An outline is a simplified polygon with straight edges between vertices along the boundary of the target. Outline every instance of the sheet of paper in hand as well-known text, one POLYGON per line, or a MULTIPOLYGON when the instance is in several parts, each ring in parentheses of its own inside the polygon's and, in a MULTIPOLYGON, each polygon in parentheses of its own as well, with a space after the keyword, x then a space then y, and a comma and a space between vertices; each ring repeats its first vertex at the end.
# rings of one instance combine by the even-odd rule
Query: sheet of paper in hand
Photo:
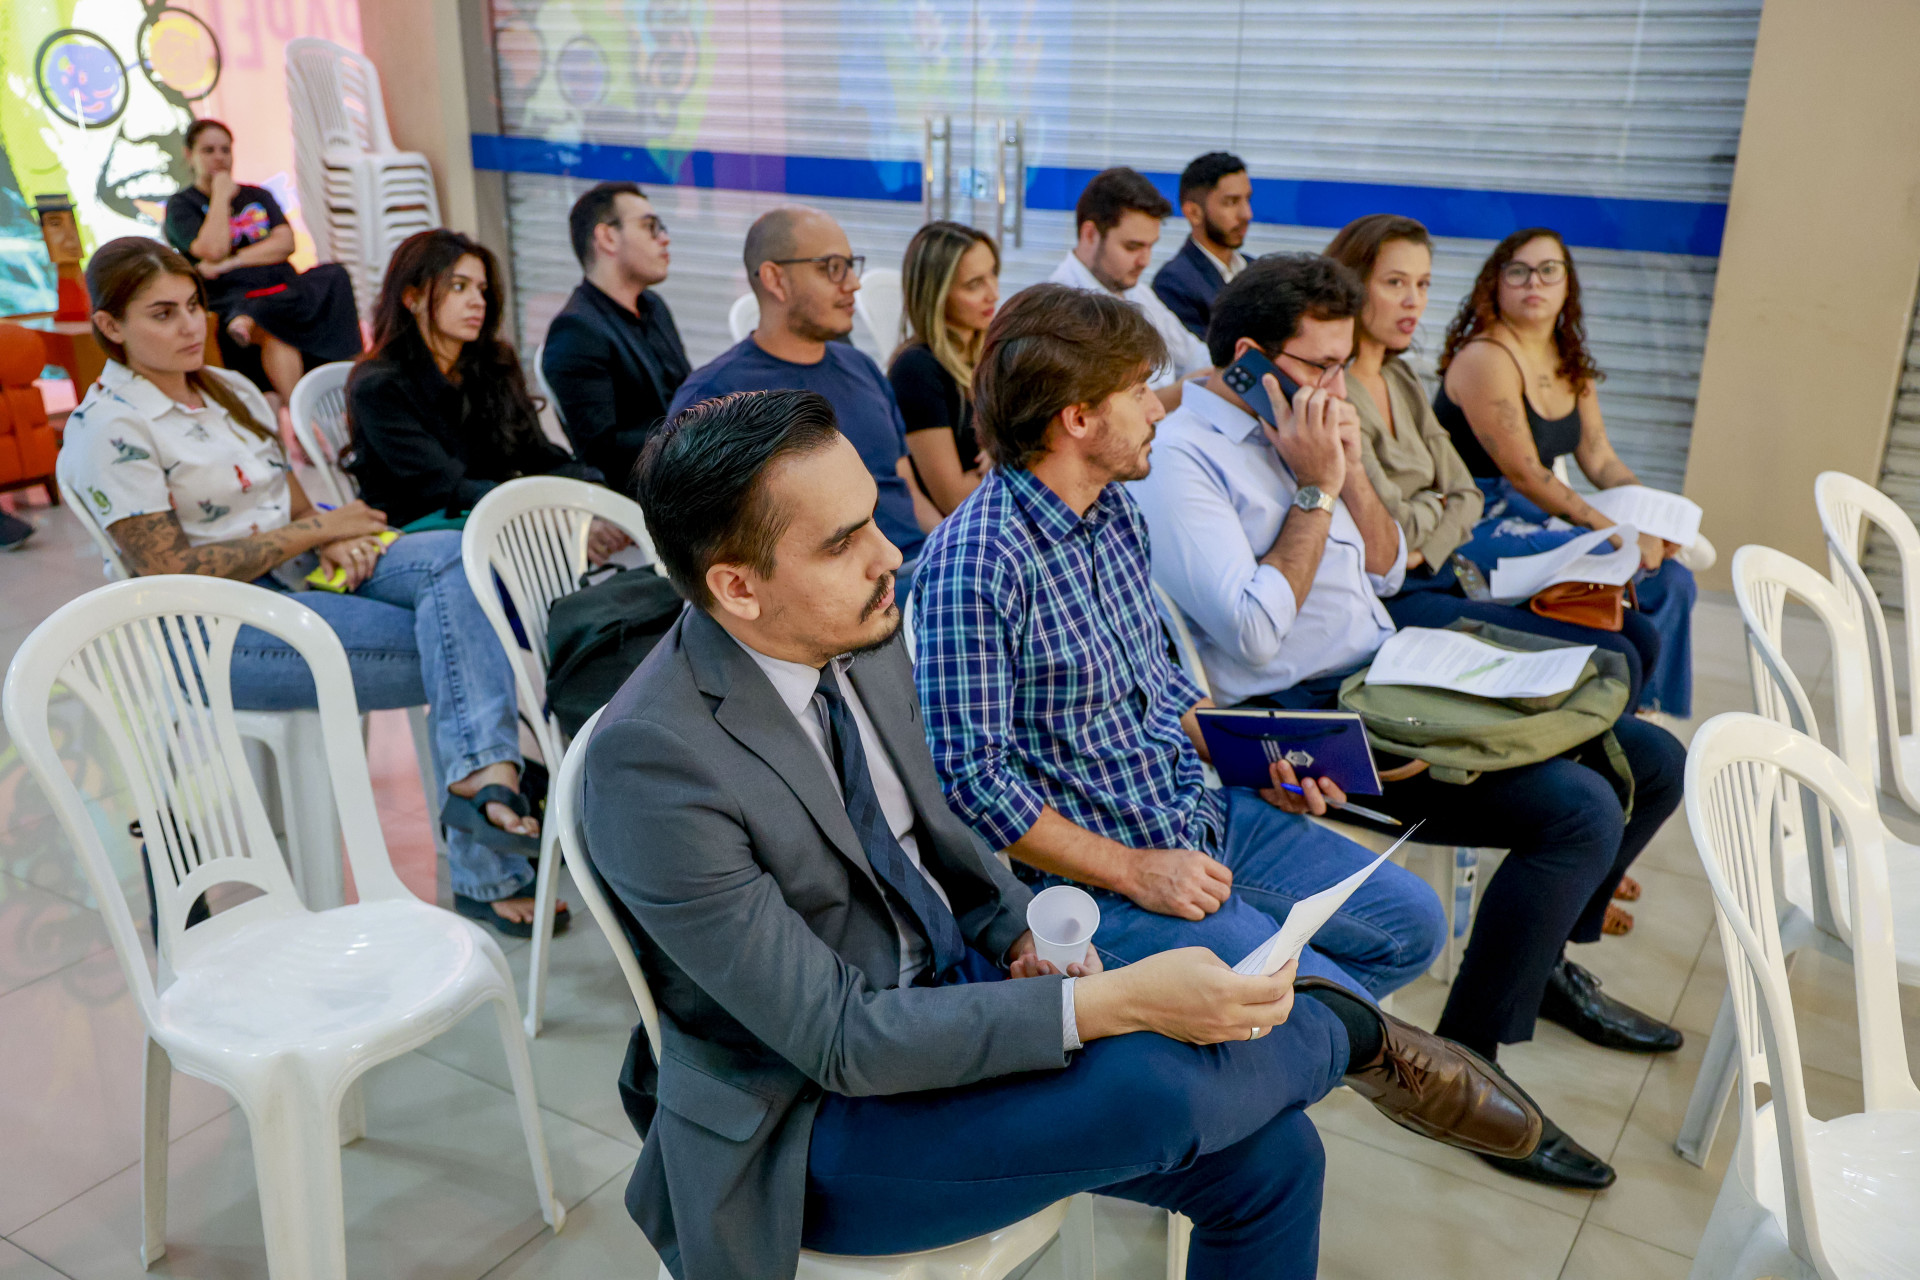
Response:
POLYGON ((1698 537, 1703 508, 1683 496, 1638 485, 1626 485, 1586 495, 1590 505, 1621 524, 1627 524, 1682 547, 1691 546, 1698 537))
POLYGON ((1591 644, 1531 652, 1518 652, 1498 647, 1457 631, 1409 627, 1396 632, 1379 648, 1365 677, 1368 685, 1411 685, 1444 689, 1490 698, 1545 697, 1572 690, 1596 647, 1591 644))
POLYGON ((1586 582, 1624 586, 1640 567, 1636 528, 1625 524, 1585 533, 1551 550, 1529 556, 1499 557, 1487 583, 1494 601, 1515 602, 1526 600, 1544 589, 1565 582, 1586 582), (1607 538, 1617 536, 1622 544, 1617 549, 1606 544, 1607 538))
POLYGON ((1418 830, 1422 823, 1417 821, 1410 829, 1368 865, 1327 889, 1296 902, 1277 931, 1234 967, 1234 971, 1246 975, 1270 975, 1299 956, 1313 936, 1365 880, 1418 830))

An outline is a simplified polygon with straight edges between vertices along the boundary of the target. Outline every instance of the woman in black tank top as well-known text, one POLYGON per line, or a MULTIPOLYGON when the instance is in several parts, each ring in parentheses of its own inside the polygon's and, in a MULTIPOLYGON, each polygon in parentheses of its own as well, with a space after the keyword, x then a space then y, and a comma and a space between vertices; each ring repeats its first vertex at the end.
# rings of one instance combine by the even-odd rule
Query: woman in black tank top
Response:
MULTIPOLYGON (((1560 545, 1583 529, 1610 528, 1614 523, 1551 470, 1558 459, 1571 453, 1588 481, 1601 490, 1640 483, 1607 438, 1595 388, 1602 377, 1587 348, 1577 271, 1563 239, 1550 229, 1530 228, 1515 232, 1496 245, 1447 331, 1434 409, 1486 497, 1485 516, 1461 554, 1490 569, 1501 555, 1529 555, 1560 545), (1553 516, 1577 528, 1572 532, 1545 527, 1553 516)), ((1640 538, 1642 571, 1635 581, 1640 610, 1653 622, 1659 650, 1648 658, 1644 706, 1685 717, 1691 712, 1690 612, 1697 591, 1691 573, 1671 559, 1679 549, 1648 534, 1640 538)))

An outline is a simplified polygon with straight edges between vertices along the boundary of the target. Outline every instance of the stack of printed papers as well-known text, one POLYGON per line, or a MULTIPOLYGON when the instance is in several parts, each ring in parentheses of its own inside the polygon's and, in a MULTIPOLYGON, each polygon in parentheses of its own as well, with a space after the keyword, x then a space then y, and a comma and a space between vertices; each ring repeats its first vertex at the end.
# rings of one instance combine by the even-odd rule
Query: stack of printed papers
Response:
POLYGON ((1690 546, 1697 540, 1702 514, 1701 506, 1682 496, 1637 485, 1626 485, 1586 495, 1588 503, 1612 519, 1684 548, 1690 546))
POLYGON ((1389 638, 1375 654, 1365 679, 1369 685, 1408 685, 1439 688, 1491 698, 1545 697, 1572 690, 1596 647, 1592 645, 1571 646, 1534 652, 1518 652, 1498 647, 1458 631, 1407 627, 1389 638))
POLYGON ((1640 566, 1636 526, 1621 524, 1603 530, 1589 531, 1547 552, 1521 557, 1500 557, 1488 581, 1488 589, 1496 602, 1523 601, 1551 586, 1570 581, 1624 586, 1640 566), (1617 536, 1621 544, 1616 550, 1606 540, 1617 536))

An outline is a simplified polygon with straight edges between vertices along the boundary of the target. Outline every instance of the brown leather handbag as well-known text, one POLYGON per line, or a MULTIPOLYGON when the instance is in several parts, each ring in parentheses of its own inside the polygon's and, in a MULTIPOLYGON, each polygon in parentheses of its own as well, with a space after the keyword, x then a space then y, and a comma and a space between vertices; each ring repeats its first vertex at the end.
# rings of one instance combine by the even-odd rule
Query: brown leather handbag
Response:
POLYGON ((1628 586, 1566 581, 1547 588, 1534 595, 1528 605, 1539 616, 1589 628, 1614 632, 1622 631, 1628 586))

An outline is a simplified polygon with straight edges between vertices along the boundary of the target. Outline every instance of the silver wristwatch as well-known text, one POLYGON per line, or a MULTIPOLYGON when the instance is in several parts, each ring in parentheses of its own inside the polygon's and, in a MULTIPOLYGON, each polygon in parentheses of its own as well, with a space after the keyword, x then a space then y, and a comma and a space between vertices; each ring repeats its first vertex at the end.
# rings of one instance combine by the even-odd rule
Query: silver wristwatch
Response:
POLYGON ((1331 512, 1334 508, 1336 501, 1335 495, 1327 493, 1316 486, 1311 484, 1301 486, 1294 495, 1292 504, 1295 508, 1305 511, 1320 511, 1331 512))

